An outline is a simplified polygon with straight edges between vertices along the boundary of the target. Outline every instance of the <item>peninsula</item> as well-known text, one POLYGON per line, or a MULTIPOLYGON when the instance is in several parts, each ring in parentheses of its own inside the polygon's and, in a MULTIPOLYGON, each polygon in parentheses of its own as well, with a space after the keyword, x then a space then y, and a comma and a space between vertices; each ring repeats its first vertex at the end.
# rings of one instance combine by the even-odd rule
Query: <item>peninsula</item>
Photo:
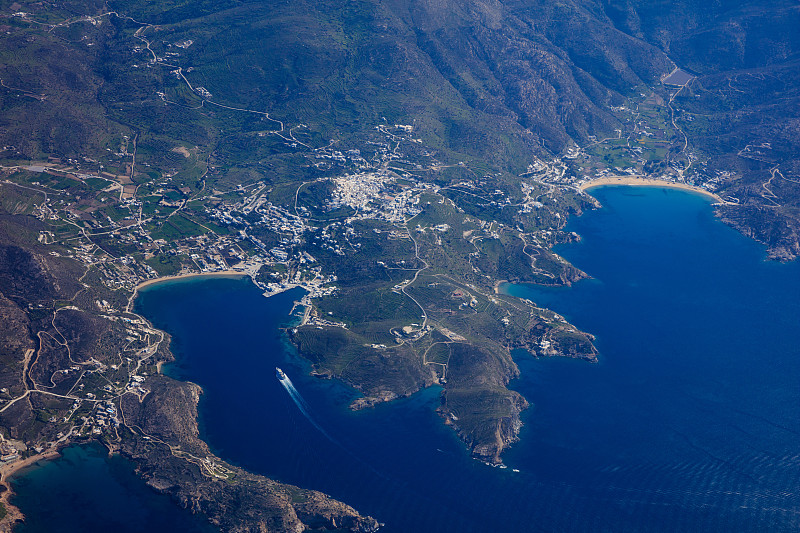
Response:
MULTIPOLYGON (((152 283, 190 276, 248 276, 268 296, 296 287, 304 287, 302 322, 286 333, 318 377, 339 379, 361 392, 352 409, 368 408, 438 384, 442 389, 438 413, 478 460, 500 466, 503 452, 518 439, 527 399, 507 386, 520 372, 510 352, 598 361, 593 337, 551 310, 495 290, 501 281, 566 286, 588 276, 553 251, 553 246, 581 238, 565 228, 568 218, 599 205, 586 191, 598 185, 620 183, 677 187, 708 195, 721 219, 766 244, 772 259, 791 260, 800 254, 797 124, 789 118, 797 107, 796 84, 796 70, 786 63, 795 41, 761 51, 772 59, 755 65, 718 58, 713 66, 659 37, 692 40, 647 7, 632 7, 653 24, 635 28, 611 5, 544 2, 542 9, 526 9, 512 2, 468 2, 450 10, 435 2, 118 1, 45 3, 21 0, 0 8, 2 63, 0 70, 0 377, 0 447, 4 473, 71 443, 96 441, 132 459, 148 484, 227 531, 329 529, 374 530, 379 522, 326 495, 251 474, 215 455, 200 438, 196 420, 199 387, 163 376, 160 365, 172 360, 168 335, 132 311, 138 290, 152 283)), ((796 20, 796 9, 759 0, 746 14, 726 12, 691 20, 702 26, 758 28, 796 20), (763 17, 763 24, 746 24, 740 17, 763 17)))

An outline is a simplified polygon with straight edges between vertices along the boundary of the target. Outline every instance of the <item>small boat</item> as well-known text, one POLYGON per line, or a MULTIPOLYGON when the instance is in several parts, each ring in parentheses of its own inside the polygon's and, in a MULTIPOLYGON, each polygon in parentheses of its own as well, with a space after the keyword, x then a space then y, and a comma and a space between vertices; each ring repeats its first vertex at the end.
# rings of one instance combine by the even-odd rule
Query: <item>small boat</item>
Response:
POLYGON ((287 377, 285 373, 278 367, 276 367, 276 375, 278 379, 282 381, 286 379, 287 379, 287 377))

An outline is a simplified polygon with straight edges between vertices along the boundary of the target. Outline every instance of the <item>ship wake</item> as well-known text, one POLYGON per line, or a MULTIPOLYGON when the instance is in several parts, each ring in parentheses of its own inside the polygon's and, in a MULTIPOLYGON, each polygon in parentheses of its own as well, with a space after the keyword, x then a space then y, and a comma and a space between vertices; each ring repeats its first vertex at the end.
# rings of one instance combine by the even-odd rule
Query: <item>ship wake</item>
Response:
POLYGON ((276 369, 278 372, 276 376, 294 403, 306 419, 329 440, 361 464, 380 477, 384 479, 390 479, 357 456, 328 434, 316 421, 309 412, 309 407, 307 403, 294 386, 290 378, 280 369, 276 369))
POLYGON ((327 438, 333 442, 336 442, 316 421, 309 412, 309 407, 307 403, 294 386, 289 377, 283 374, 283 377, 277 376, 279 381, 302 414, 311 424, 327 438))

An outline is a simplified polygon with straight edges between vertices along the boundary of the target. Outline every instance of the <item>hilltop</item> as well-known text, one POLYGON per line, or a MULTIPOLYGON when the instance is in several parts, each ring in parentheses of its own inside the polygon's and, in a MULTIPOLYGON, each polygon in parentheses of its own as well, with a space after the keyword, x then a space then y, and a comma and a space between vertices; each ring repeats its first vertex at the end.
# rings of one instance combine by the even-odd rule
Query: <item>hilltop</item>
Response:
POLYGON ((684 1, 668 11, 651 2, 575 0, 565 2, 311 1, 280 2, 177 0, 156 3, 116 1, 0 4, 0 301, 5 324, 0 396, 0 425, 9 463, 76 441, 96 439, 134 459, 150 483, 187 506, 203 492, 201 511, 230 530, 234 520, 286 529, 323 520, 369 529, 376 523, 317 493, 255 477, 215 457, 197 437, 195 389, 159 374, 160 363, 171 360, 167 336, 130 311, 139 284, 166 276, 233 271, 249 276, 268 294, 304 286, 303 321, 288 334, 318 376, 342 379, 364 394, 351 407, 364 409, 438 383, 443 389, 439 413, 478 458, 496 465, 517 437, 527 400, 506 386, 519 372, 510 352, 597 360, 592 336, 536 304, 501 293, 501 282, 565 285, 588 276, 551 251, 553 245, 581 238, 563 229, 568 218, 598 205, 584 190, 592 181, 642 177, 714 193, 722 219, 767 244, 772 258, 790 260, 799 253, 797 110, 797 10, 788 2, 725 2, 699 7, 684 1), (241 503, 252 491, 271 503, 263 516, 241 503))

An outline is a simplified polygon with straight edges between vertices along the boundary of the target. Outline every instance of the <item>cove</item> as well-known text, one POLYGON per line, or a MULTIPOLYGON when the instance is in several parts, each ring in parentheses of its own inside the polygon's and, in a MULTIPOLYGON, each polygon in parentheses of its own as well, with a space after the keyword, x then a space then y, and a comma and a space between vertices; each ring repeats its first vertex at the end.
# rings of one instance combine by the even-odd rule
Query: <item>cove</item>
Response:
POLYGON ((683 191, 654 188, 609 187, 592 190, 605 207, 572 219, 567 229, 582 234, 582 242, 559 247, 557 251, 592 277, 565 289, 507 285, 504 290, 560 312, 577 326, 596 335, 601 362, 594 364, 560 358, 536 359, 525 353, 514 354, 523 376, 510 384, 531 401, 519 442, 503 457, 510 469, 491 468, 470 459, 464 447, 434 414, 440 390, 433 388, 378 408, 353 413, 347 407, 357 393, 340 383, 310 377, 308 364, 287 344, 281 328, 294 320, 288 315, 299 289, 266 298, 247 280, 199 279, 153 285, 140 293, 135 310, 171 334, 177 362, 164 368, 172 377, 194 381, 205 389, 200 406, 202 435, 216 453, 231 462, 272 478, 325 492, 384 522, 386 532, 581 531, 793 531, 800 528, 800 347, 800 265, 765 262, 764 248, 716 220, 707 199, 683 191), (282 367, 307 405, 307 419, 275 376, 275 367, 282 367))
POLYGON ((136 475, 131 464, 119 456, 108 457, 107 451, 101 444, 65 447, 60 457, 42 462, 23 469, 10 478, 14 494, 11 501, 25 514, 25 522, 14 527, 14 533, 105 533, 111 531, 122 533, 138 533, 144 531, 155 533, 167 533, 178 531, 189 533, 209 533, 215 530, 188 511, 179 508, 165 495, 157 494, 136 475))

